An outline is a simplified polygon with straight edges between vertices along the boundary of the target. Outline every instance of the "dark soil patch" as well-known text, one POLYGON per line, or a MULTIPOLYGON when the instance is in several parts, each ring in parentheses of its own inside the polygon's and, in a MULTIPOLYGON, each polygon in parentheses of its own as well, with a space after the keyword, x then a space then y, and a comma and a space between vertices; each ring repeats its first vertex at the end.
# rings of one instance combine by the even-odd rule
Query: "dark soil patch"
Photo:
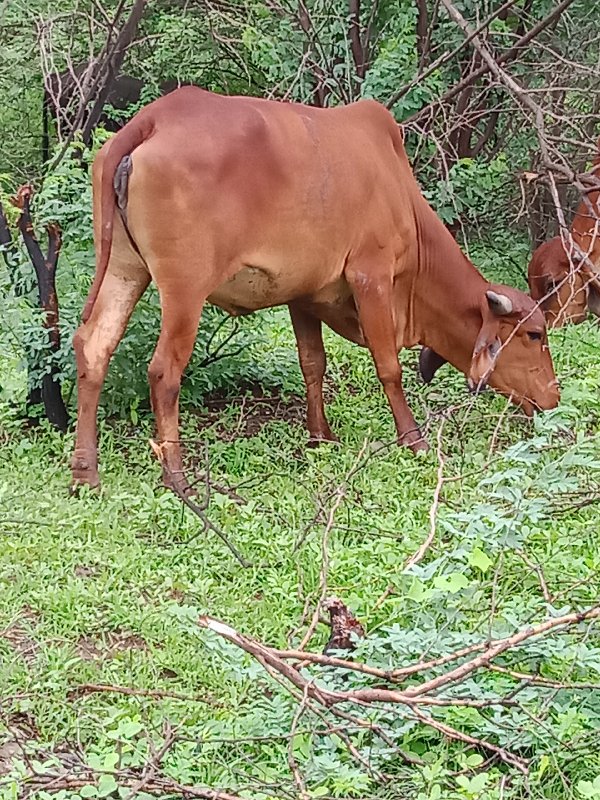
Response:
POLYGON ((97 573, 97 569, 92 566, 82 564, 80 565, 76 565, 74 569, 74 575, 79 578, 89 578, 95 576, 97 573))
POLYGON ((260 386, 252 386, 244 395, 234 396, 215 393, 205 400, 206 411, 199 411, 193 415, 198 422, 200 430, 212 426, 218 426, 220 437, 227 441, 240 437, 252 437, 259 433, 265 425, 275 421, 284 422, 293 425, 303 425, 305 417, 305 399, 297 397, 289 397, 284 400, 280 395, 266 395, 260 386), (221 423, 224 409, 234 405, 239 415, 237 423, 233 429, 224 427, 221 423))
POLYGON ((31 666, 35 661, 37 657, 39 646, 35 639, 31 636, 32 630, 36 625, 38 620, 38 616, 35 611, 25 606, 21 611, 17 619, 2 631, 0 631, 0 637, 4 639, 13 649, 17 653, 21 656, 28 666, 31 666))
MULTIPOLYGON (((285 422, 291 425, 305 426, 306 410, 306 398, 287 395, 284 400, 280 394, 265 394, 264 387, 254 384, 237 388, 236 395, 220 390, 205 396, 202 408, 181 405, 181 411, 186 411, 192 416, 198 433, 212 426, 223 441, 232 441, 239 437, 250 438, 258 434, 264 426, 274 421, 285 422), (231 424, 231 413, 225 415, 224 410, 228 408, 238 417, 235 423, 231 424), (223 423, 227 415, 227 424, 223 423)), ((129 446, 140 441, 140 427, 119 417, 112 415, 105 420, 120 431, 120 447, 125 454, 129 446)), ((189 440, 181 439, 184 447, 189 440)))
POLYGON ((14 760, 23 760, 23 755, 29 743, 38 739, 39 733, 33 719, 29 714, 22 712, 8 714, 3 720, 6 727, 0 740, 0 776, 7 775, 12 771, 14 760))
POLYGON ((146 651, 149 649, 147 644, 143 638, 136 634, 124 631, 111 631, 106 633, 101 637, 81 637, 76 644, 76 652, 83 660, 92 661, 104 660, 115 657, 117 654, 133 650, 146 651))

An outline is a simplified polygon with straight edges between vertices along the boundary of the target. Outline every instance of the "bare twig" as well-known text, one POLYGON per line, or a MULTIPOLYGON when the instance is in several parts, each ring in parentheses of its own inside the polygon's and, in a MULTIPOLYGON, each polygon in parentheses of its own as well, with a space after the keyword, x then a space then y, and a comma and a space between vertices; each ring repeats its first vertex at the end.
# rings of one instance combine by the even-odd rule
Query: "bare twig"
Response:
POLYGON ((130 687, 108 684, 95 684, 87 683, 78 685, 69 691, 69 696, 74 697, 97 693, 113 693, 131 696, 144 697, 159 699, 175 699, 187 702, 196 702, 203 703, 215 706, 221 705, 221 703, 211 696, 203 695, 190 695, 168 690, 146 689, 138 689, 130 687))
MULTIPOLYGON (((209 530, 216 534, 226 546, 242 567, 248 568, 252 565, 240 552, 230 540, 225 533, 212 522, 205 511, 208 502, 210 487, 210 476, 207 468, 206 475, 207 497, 204 506, 201 506, 196 503, 180 488, 177 482, 172 480, 169 487, 173 492, 182 502, 189 509, 202 521, 203 527, 200 533, 209 530)), ((162 457, 162 450, 158 444, 150 439, 150 445, 164 469, 168 469, 162 457)), ((185 545, 187 545, 192 540, 188 540, 185 545)))
POLYGON ((435 537, 437 512, 439 505, 441 492, 444 482, 444 460, 442 450, 442 439, 444 419, 441 420, 437 433, 437 454, 438 462, 437 481, 431 506, 429 515, 430 521, 430 527, 429 534, 416 552, 405 562, 404 567, 405 570, 418 563, 423 559, 431 545, 435 537))

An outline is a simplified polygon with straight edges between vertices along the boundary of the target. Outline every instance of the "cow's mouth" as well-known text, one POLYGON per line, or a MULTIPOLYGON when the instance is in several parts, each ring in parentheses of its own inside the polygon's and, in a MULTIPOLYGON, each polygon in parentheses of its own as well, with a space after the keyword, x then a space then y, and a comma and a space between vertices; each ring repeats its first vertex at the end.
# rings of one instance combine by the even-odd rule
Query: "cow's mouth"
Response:
POLYGON ((521 409, 528 418, 533 417, 536 412, 541 410, 541 407, 534 401, 529 398, 516 396, 513 392, 505 391, 497 389, 497 391, 509 400, 513 404, 521 409))
POLYGON ((519 401, 519 404, 526 416, 530 418, 534 416, 535 412, 539 411, 541 410, 540 406, 527 398, 524 398, 519 401))

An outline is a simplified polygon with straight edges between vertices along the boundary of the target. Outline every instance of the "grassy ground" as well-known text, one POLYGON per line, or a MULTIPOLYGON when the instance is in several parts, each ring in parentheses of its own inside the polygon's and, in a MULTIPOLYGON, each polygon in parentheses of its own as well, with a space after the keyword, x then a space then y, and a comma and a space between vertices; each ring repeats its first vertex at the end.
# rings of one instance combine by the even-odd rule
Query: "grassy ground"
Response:
MULTIPOLYGON (((73 441, 46 428, 25 430, 5 405, 2 410, 0 477, 0 644, 1 674, 0 797, 15 797, 28 790, 38 797, 136 796, 183 794, 160 780, 219 788, 244 798, 291 797, 309 796, 407 798, 600 798, 600 692, 571 685, 600 683, 600 640, 591 621, 561 628, 509 649, 494 662, 505 669, 545 677, 550 685, 539 685, 483 667, 437 693, 454 704, 416 709, 433 718, 433 728, 406 705, 342 706, 343 712, 381 726, 386 738, 335 717, 317 702, 298 702, 254 660, 218 635, 198 628, 197 617, 206 613, 271 646, 299 645, 320 596, 337 595, 358 615, 368 634, 353 656, 388 669, 436 657, 487 638, 508 636, 533 624, 592 606, 598 597, 598 504, 600 477, 600 370, 598 329, 590 323, 553 334, 552 346, 564 393, 560 408, 529 422, 491 393, 474 400, 465 393, 464 378, 445 366, 430 388, 418 385, 415 352, 404 354, 406 382, 416 419, 425 420, 433 452, 419 459, 392 445, 393 423, 368 355, 330 335, 326 343, 330 358, 328 414, 342 445, 306 450, 299 371, 293 373, 283 400, 259 400, 250 394, 183 415, 189 468, 200 474, 211 464, 210 518, 252 565, 242 569, 221 540, 160 486, 158 467, 150 451, 151 419, 143 414, 137 424, 103 421, 101 428, 102 492, 68 498, 68 460, 73 441), (504 749, 529 763, 529 778, 484 745, 445 737, 438 723, 504 749), (429 534, 434 515, 436 536, 418 564, 405 567, 429 534), (431 511, 440 474, 445 477, 436 514, 431 511), (150 696, 120 694, 119 687, 158 693, 150 696)), ((365 685, 366 677, 318 667, 304 672, 322 685, 348 691, 365 685)), ((294 356, 286 318, 275 313, 272 330, 281 351, 294 356)), ((330 631, 320 623, 307 649, 321 653, 330 631)), ((442 675, 447 667, 416 673, 408 684, 442 675)))

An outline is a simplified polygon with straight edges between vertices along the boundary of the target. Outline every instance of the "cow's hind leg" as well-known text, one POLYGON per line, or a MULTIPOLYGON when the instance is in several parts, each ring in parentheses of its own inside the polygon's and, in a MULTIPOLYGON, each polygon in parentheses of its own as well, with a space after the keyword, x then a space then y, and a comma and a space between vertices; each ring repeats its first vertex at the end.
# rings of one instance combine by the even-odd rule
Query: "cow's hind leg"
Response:
POLYGON ((352 289, 357 307, 360 323, 368 346, 373 358, 378 376, 383 386, 393 414, 400 444, 407 445, 415 452, 428 449, 404 396, 401 368, 398 359, 392 304, 393 283, 391 278, 385 269, 378 270, 368 264, 364 269, 359 266, 349 266, 346 270, 346 277, 352 289))
POLYGON ((171 285, 167 288, 159 286, 162 311, 162 320, 160 336, 148 370, 151 400, 157 427, 159 454, 163 472, 163 480, 166 486, 180 492, 187 493, 189 488, 183 469, 179 436, 179 398, 181 378, 191 356, 206 295, 201 295, 192 287, 183 285, 178 289, 171 285))
POLYGON ((150 276, 142 264, 134 261, 127 266, 122 263, 111 262, 104 279, 89 319, 78 328, 73 343, 75 349, 77 369, 78 405, 76 441, 71 465, 73 486, 85 484, 95 487, 99 485, 97 462, 97 412, 100 394, 110 359, 123 335, 131 314, 137 302, 149 284, 150 276))
POLYGON ((305 381, 307 393, 307 425, 309 432, 309 446, 315 446, 324 441, 337 441, 329 426, 325 414, 323 399, 323 382, 326 366, 326 357, 322 337, 322 322, 292 303, 288 305, 296 338, 300 365, 305 381))

